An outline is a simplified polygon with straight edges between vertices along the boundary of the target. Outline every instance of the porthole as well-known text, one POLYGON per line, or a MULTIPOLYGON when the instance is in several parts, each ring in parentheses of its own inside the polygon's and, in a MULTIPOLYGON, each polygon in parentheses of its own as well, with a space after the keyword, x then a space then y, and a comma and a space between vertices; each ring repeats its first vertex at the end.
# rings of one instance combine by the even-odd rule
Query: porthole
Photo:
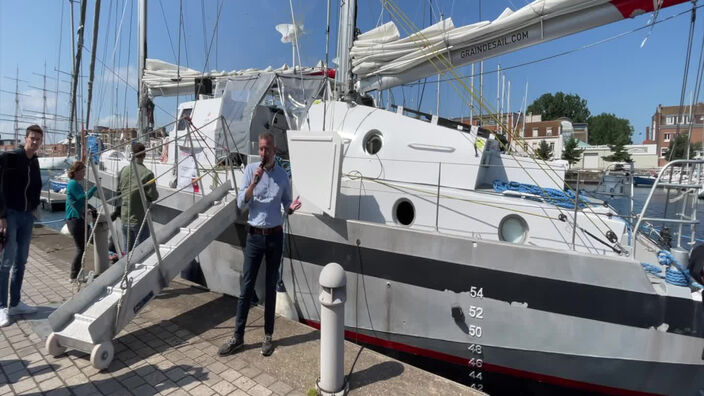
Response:
POLYGON ((383 143, 382 135, 380 131, 374 129, 369 131, 364 138, 363 143, 363 147, 365 152, 372 155, 376 154, 381 150, 383 143))
POLYGON ((528 226, 525 220, 520 216, 512 214, 503 218, 500 223, 498 232, 500 240, 513 243, 524 243, 527 237, 528 231, 528 226))
POLYGON ((393 211, 394 219, 396 223, 408 226, 412 224, 414 220, 415 216, 415 209, 411 201, 405 198, 399 200, 395 203, 393 211))

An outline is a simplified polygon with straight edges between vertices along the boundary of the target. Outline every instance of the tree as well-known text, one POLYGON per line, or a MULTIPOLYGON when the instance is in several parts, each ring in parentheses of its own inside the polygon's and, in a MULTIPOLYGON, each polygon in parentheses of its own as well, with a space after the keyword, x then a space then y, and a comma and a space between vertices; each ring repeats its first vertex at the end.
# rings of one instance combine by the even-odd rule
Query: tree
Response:
MULTIPOLYGON (((665 159, 669 161, 674 160, 681 159, 685 159, 685 148, 688 142, 688 138, 687 133, 681 133, 674 136, 670 141, 668 149, 664 155, 665 159)), ((689 158, 693 158, 695 155, 695 151, 702 150, 702 143, 696 142, 689 144, 689 150, 690 154, 689 158)))
POLYGON ((548 144, 545 140, 541 140, 541 141, 538 148, 534 151, 535 156, 543 160, 548 160, 552 157, 553 151, 553 149, 548 144))
POLYGON ((584 150, 582 149, 578 149, 578 140, 572 137, 565 144, 562 155, 562 159, 568 161, 570 166, 574 164, 579 161, 584 150))
POLYGON ((549 93, 545 93, 537 99, 527 108, 527 112, 542 115, 543 120, 551 120, 563 117, 567 117, 573 122, 586 122, 590 115, 586 100, 575 94, 566 94, 562 92, 558 92, 554 94, 549 93))
POLYGON ((633 132, 633 128, 628 119, 618 118, 613 114, 607 113, 603 113, 596 116, 593 116, 588 119, 589 144, 594 145, 619 145, 617 144, 626 145, 632 143, 631 136, 633 132))
POLYGON ((625 149, 623 143, 618 143, 614 145, 609 145, 609 146, 613 153, 611 155, 603 157, 604 161, 615 162, 627 162, 629 163, 633 161, 630 155, 625 149))

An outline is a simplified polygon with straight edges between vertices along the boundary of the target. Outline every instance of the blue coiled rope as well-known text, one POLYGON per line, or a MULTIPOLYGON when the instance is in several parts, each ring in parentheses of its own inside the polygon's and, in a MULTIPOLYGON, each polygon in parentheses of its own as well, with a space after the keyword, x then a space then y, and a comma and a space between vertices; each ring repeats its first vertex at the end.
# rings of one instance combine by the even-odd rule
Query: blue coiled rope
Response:
MULTIPOLYGON (((544 201, 564 208, 573 209, 576 196, 574 191, 570 190, 564 191, 552 188, 542 188, 536 185, 521 183, 513 181, 509 182, 505 182, 500 180, 495 180, 493 183, 493 187, 496 192, 513 191, 530 194, 542 197, 544 201)), ((579 207, 584 208, 590 203, 584 199, 585 195, 580 193, 579 207)))
POLYGON ((662 271, 660 267, 647 263, 641 263, 641 264, 645 271, 664 279, 668 283, 677 286, 684 286, 682 287, 692 286, 699 289, 704 289, 704 287, 693 279, 688 269, 682 266, 672 255, 668 250, 661 250, 657 252, 658 263, 663 267, 665 267, 665 276, 660 275, 662 271))

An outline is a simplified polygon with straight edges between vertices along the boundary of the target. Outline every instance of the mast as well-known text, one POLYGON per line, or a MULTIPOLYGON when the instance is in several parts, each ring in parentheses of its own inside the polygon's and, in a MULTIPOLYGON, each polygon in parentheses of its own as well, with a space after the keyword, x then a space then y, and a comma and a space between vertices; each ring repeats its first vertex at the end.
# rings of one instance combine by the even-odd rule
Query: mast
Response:
MULTIPOLYGON (((84 30, 87 0, 81 0, 80 23, 78 30, 78 35, 73 72, 71 100, 70 123, 70 131, 69 136, 72 136, 74 131, 77 133, 78 129, 77 124, 76 109, 77 105, 76 100, 78 84, 78 76, 80 71, 83 42, 83 34, 84 30)), ((76 141, 76 150, 77 156, 79 156, 80 150, 81 139, 77 138, 76 141)))
POLYGON ((92 45, 89 77, 88 86, 87 111, 86 112, 86 129, 90 129, 90 117, 93 88, 94 74, 97 43, 99 21, 101 2, 101 0, 96 0, 93 27, 93 41, 92 45))
POLYGON ((341 96, 352 91, 353 87, 353 79, 350 52, 355 36, 357 5, 356 0, 341 0, 340 17, 339 21, 338 42, 338 46, 337 50, 339 63, 336 75, 336 79, 338 84, 338 94, 341 96))
POLYGON ((138 5, 139 14, 138 18, 139 30, 139 45, 138 68, 138 92, 137 96, 139 109, 138 114, 138 137, 142 140, 147 124, 147 108, 148 99, 142 83, 147 54, 147 32, 146 28, 147 24, 147 0, 139 0, 138 5))

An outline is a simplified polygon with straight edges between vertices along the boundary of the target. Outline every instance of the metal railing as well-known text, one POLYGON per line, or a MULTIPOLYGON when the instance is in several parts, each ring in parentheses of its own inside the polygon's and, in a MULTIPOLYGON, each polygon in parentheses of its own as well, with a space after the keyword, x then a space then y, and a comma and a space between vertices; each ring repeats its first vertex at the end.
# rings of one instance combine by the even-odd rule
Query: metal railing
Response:
MULTIPOLYGON (((643 221, 648 222, 678 224, 679 229, 676 247, 682 247, 682 232, 685 225, 690 225, 690 246, 696 242, 696 226, 699 222, 697 216, 698 195, 704 187, 704 159, 694 160, 676 160, 668 163, 660 171, 646 200, 633 230, 638 233, 643 221), (650 205, 655 192, 657 188, 663 188, 668 190, 668 195, 666 199, 666 205, 663 217, 646 217, 646 213, 650 205), (675 214, 677 218, 667 218, 667 205, 669 201, 669 194, 673 189, 681 192, 683 196, 680 207, 680 212, 675 214)), ((632 255, 635 259, 637 238, 633 237, 632 255)))

